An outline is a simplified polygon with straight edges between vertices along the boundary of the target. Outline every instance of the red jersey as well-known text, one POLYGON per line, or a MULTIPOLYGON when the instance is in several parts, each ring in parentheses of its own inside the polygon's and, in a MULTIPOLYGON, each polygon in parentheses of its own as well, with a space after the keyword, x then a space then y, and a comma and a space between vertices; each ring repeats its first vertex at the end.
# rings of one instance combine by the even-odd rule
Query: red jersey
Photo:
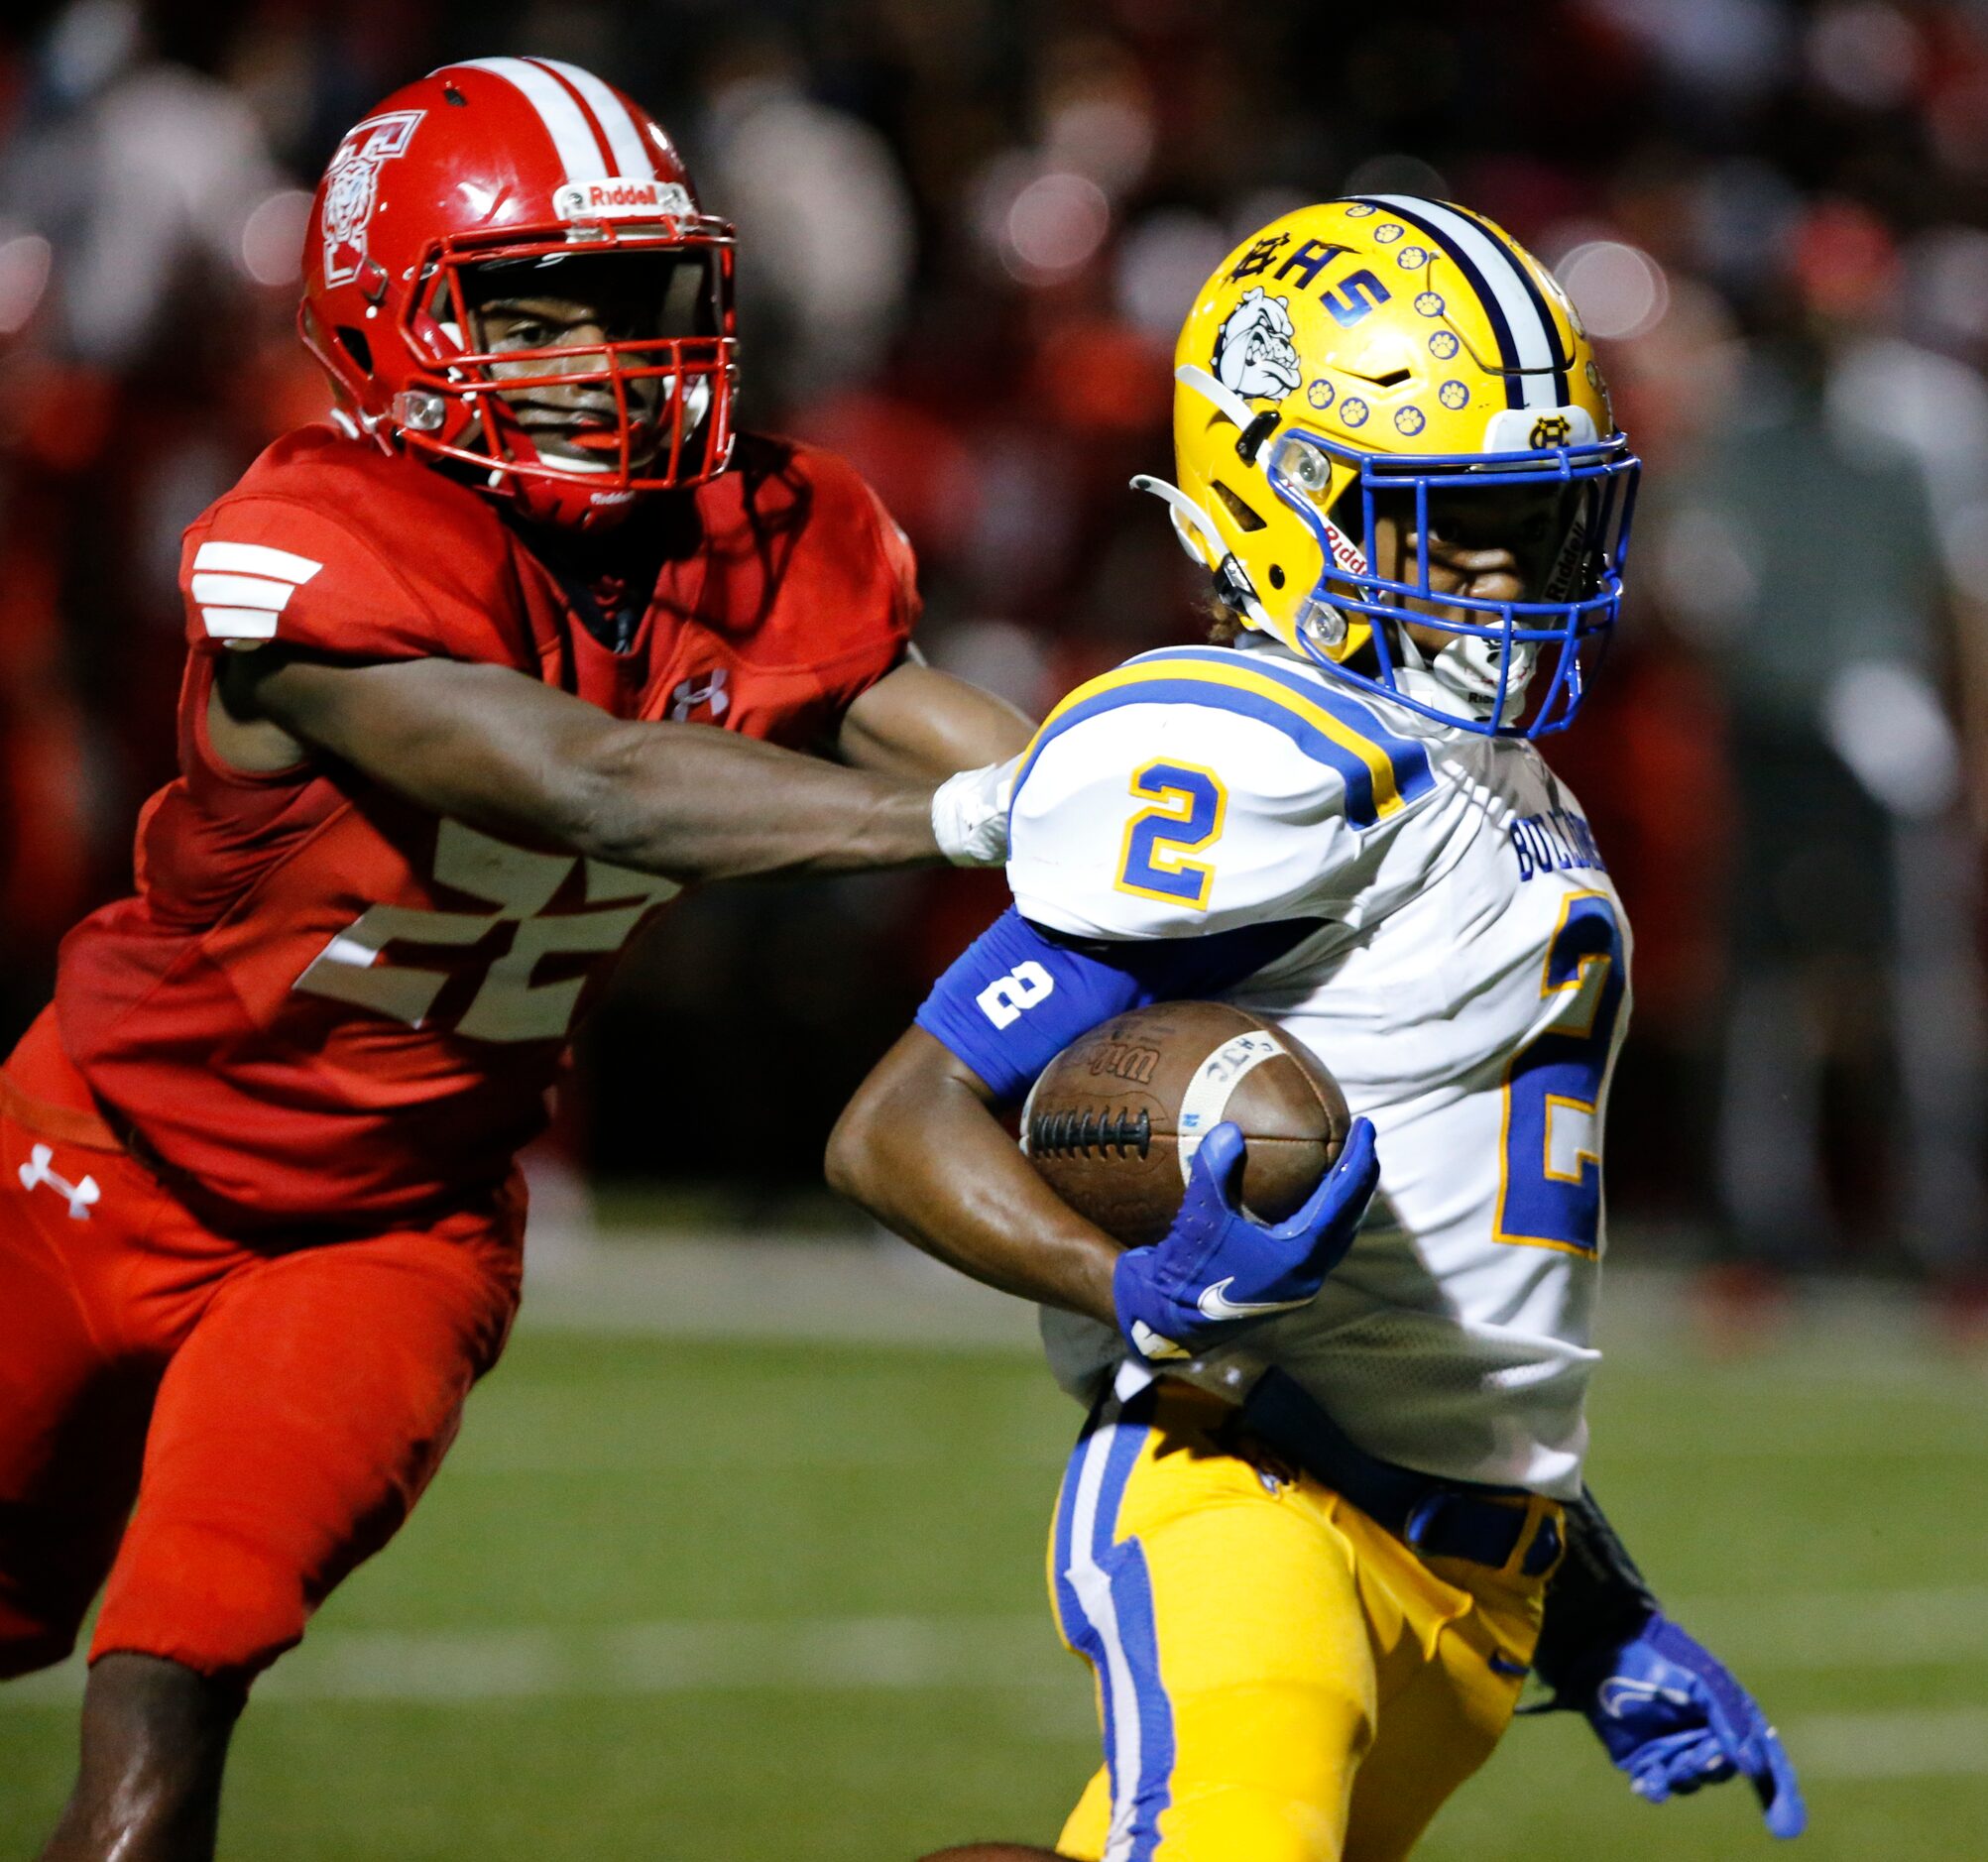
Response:
POLYGON ((574 595, 482 496, 429 467, 313 425, 279 440, 186 533, 181 573, 192 648, 178 700, 179 776, 148 802, 137 827, 136 895, 93 913, 62 944, 56 1008, 63 1045, 97 1099, 211 1220, 244 1231, 379 1224, 487 1196, 543 1121, 545 1097, 570 1029, 631 938, 677 888, 654 875, 499 840, 421 809, 328 758, 268 775, 234 771, 213 754, 204 721, 218 651, 274 639, 358 662, 437 656, 511 666, 630 720, 693 719, 799 749, 818 743, 855 698, 898 661, 917 610, 909 546, 858 474, 834 456, 783 441, 743 436, 731 469, 701 488, 643 504, 628 525, 653 524, 660 570, 645 609, 638 600, 624 651, 602 643, 577 618, 574 595))

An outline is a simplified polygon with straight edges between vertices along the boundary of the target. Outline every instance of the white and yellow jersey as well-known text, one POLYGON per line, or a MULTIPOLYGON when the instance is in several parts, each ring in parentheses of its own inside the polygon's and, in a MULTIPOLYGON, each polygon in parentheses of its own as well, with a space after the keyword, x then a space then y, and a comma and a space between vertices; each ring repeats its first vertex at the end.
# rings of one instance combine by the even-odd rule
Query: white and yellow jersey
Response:
MULTIPOLYGON (((1439 1475, 1571 1497, 1579 1491, 1592 1320, 1603 1232, 1601 1131, 1607 1085, 1628 1014, 1626 922, 1583 816, 1530 744, 1444 728, 1363 696, 1287 650, 1250 636, 1247 646, 1178 648, 1144 655, 1073 693, 1043 726, 1016 784, 1008 876, 1022 918, 1057 935, 1084 940, 1203 940, 1273 924, 1290 927, 1281 953, 1221 993, 1286 1028, 1319 1057, 1376 1131, 1381 1183, 1362 1233, 1314 1304, 1176 1373, 1236 1396, 1266 1361, 1293 1374, 1367 1453, 1439 1475)), ((1108 1326, 1054 1311, 1043 1316, 1053 1366, 1068 1388, 1086 1393, 1127 1347, 1108 1326)))

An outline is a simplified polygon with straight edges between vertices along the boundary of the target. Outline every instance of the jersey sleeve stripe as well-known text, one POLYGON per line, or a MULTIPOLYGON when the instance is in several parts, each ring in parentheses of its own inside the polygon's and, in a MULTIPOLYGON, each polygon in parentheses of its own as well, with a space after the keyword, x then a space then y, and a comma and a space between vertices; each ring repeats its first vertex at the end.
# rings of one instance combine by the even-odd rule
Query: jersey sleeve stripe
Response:
POLYGON ((228 571, 273 577, 300 585, 308 582, 318 574, 323 566, 319 561, 289 551, 260 544, 208 541, 197 548, 192 566, 196 570, 228 571))
MULTIPOLYGON (((1397 789, 1404 802, 1417 798, 1435 785, 1427 745, 1388 726, 1376 711, 1349 692, 1323 684, 1319 678, 1253 655, 1240 663, 1256 676, 1272 680, 1299 698, 1328 710, 1350 730, 1384 752, 1393 769, 1397 789)), ((1235 667, 1238 658, 1233 649, 1206 646, 1167 648, 1140 656, 1138 663, 1187 661, 1223 667, 1235 667)))
POLYGON ((278 631, 279 616, 275 611, 235 607, 202 607, 200 611, 207 635, 211 638, 226 640, 272 640, 278 631))
POLYGON ((1387 756, 1322 708, 1244 670, 1188 665, 1140 667, 1134 663, 1103 677, 1073 693, 1045 722, 1027 753, 1013 791, 1018 798, 1043 750, 1064 732, 1093 716, 1137 703, 1200 705, 1251 718, 1281 732, 1306 756, 1339 773, 1344 786, 1346 819, 1354 828, 1369 828, 1404 806, 1387 756))
POLYGON ((190 581, 191 595, 196 604, 261 608, 281 612, 297 589, 294 583, 253 575, 196 571, 190 581))

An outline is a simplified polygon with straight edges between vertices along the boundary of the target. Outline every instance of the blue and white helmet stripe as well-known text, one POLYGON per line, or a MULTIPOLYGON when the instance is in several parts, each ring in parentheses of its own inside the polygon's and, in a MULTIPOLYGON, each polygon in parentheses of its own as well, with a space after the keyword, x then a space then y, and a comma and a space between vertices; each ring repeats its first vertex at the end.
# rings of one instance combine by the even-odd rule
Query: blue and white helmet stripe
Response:
POLYGON ((1508 244, 1477 219, 1445 204, 1413 196, 1375 195, 1358 198, 1415 226, 1461 270, 1483 301, 1499 343, 1508 404, 1512 407, 1558 408, 1572 401, 1567 364, 1547 303, 1530 272, 1508 244))

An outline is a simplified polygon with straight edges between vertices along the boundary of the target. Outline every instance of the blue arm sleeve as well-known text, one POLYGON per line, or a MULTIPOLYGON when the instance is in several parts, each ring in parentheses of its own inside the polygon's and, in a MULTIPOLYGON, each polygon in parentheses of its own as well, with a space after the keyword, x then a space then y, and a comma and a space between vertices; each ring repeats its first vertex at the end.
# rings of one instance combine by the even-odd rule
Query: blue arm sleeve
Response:
POLYGON ((1317 919, 1244 926, 1201 938, 1077 943, 1032 925, 1010 906, 947 969, 914 1019, 976 1073, 1002 1106, 1018 1103, 1054 1056, 1077 1037, 1116 1014, 1160 1000, 1180 1000, 1222 993, 1281 955, 1319 927, 1317 919))

